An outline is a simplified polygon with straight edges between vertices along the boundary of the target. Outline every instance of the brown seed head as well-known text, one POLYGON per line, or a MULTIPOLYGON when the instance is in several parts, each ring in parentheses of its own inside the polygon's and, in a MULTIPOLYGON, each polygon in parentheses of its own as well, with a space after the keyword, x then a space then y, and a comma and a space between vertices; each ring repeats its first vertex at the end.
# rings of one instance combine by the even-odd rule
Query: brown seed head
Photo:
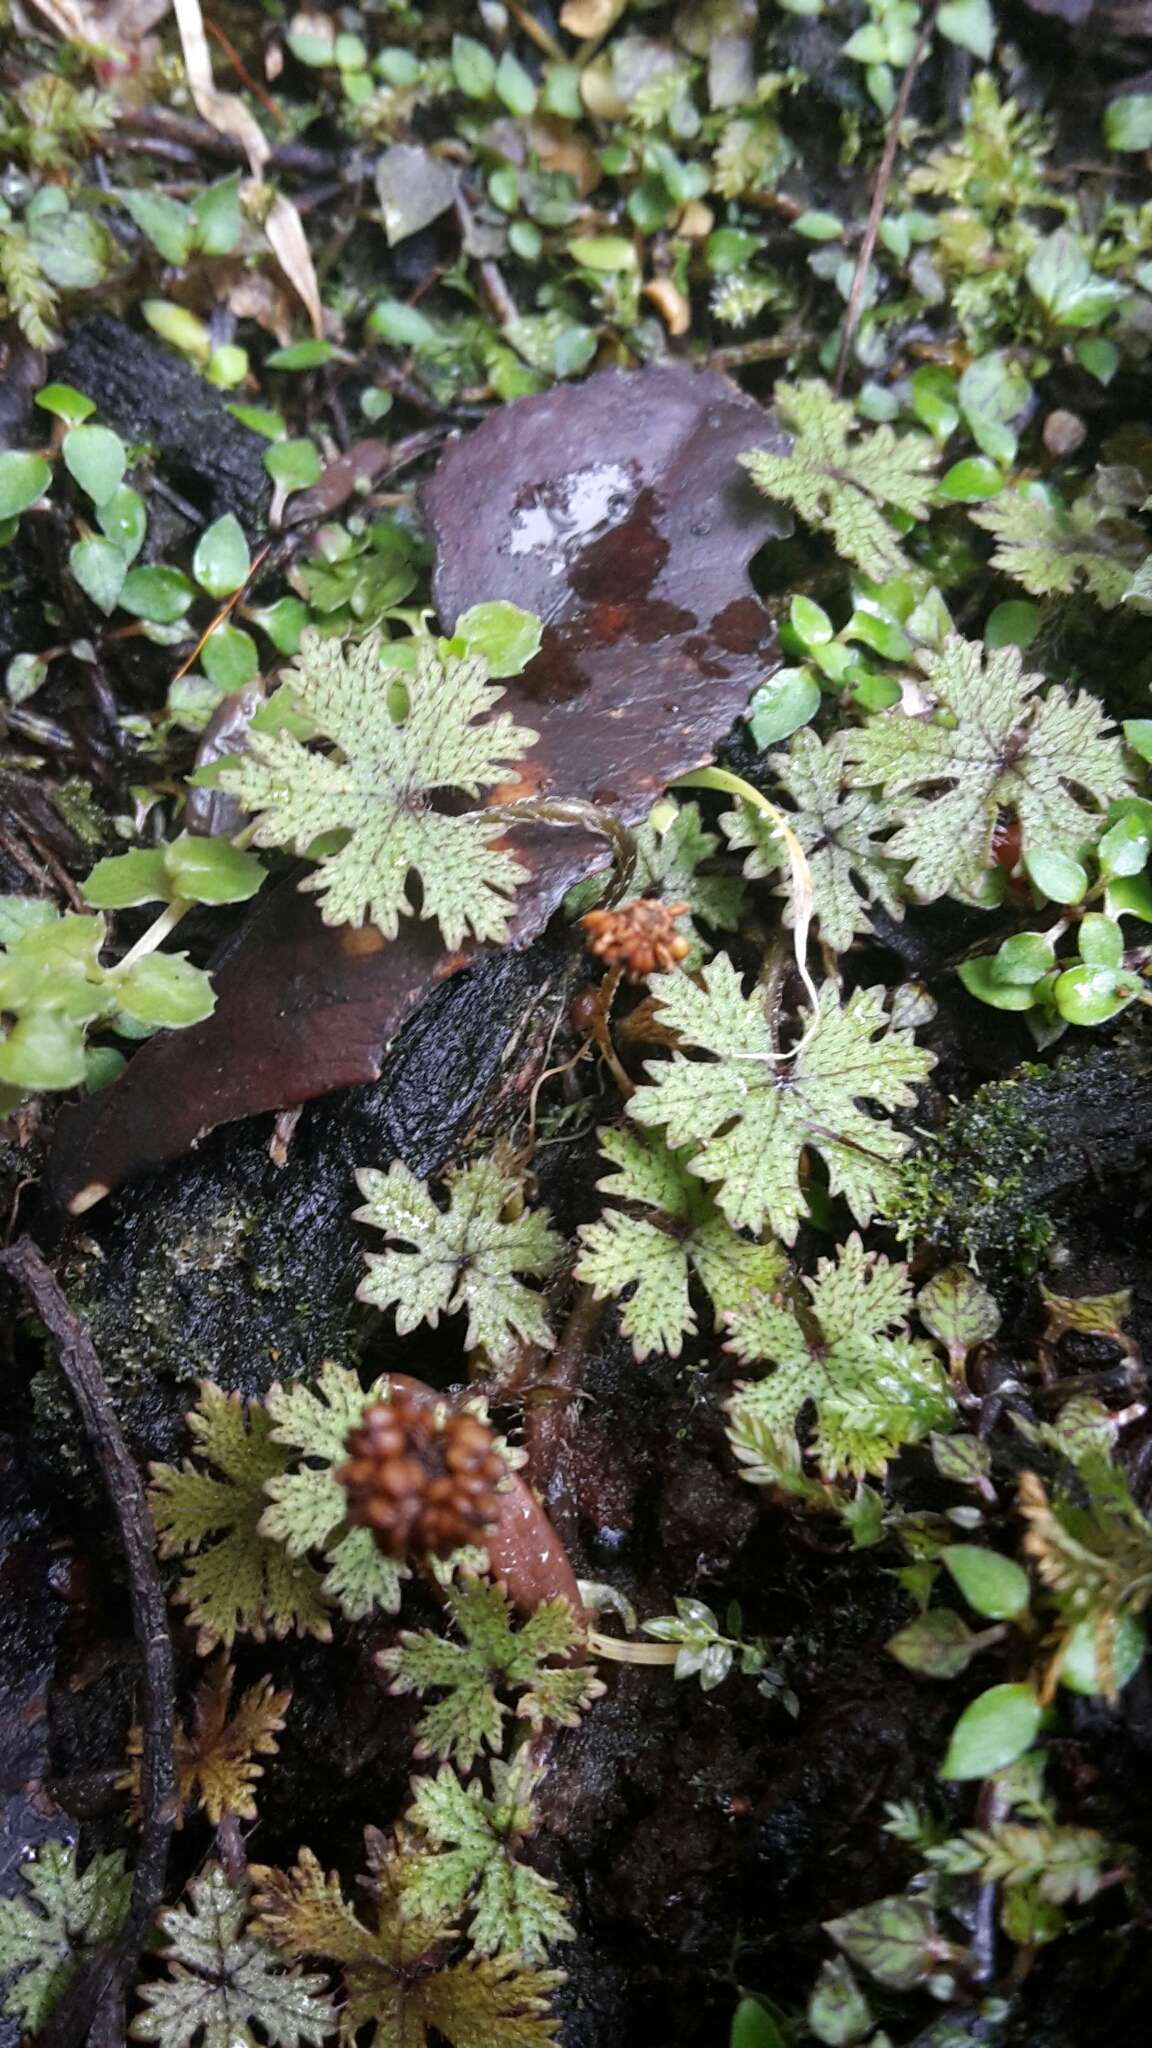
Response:
POLYGON ((380 1549, 397 1559, 407 1556, 444 1556, 466 1544, 481 1542, 498 1515, 496 1487, 506 1474, 490 1429, 474 1414, 416 1400, 402 1388, 393 1388, 389 1399, 373 1403, 347 1438, 348 1461, 336 1470, 337 1481, 347 1490, 349 1522, 370 1528, 380 1549))
POLYGON ((685 902, 667 904, 657 899, 638 898, 611 909, 592 910, 581 918, 590 951, 610 965, 623 965, 631 979, 640 980, 657 971, 669 971, 686 958, 691 950, 691 942, 676 926, 675 919, 686 914, 690 906, 685 902))

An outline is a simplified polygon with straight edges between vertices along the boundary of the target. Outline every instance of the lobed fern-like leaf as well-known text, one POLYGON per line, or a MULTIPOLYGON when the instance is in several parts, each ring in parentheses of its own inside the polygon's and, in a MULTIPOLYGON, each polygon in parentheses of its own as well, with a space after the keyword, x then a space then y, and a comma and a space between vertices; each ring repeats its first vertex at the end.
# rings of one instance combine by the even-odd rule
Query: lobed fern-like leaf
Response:
POLYGON ((602 1299, 622 1297, 621 1330, 630 1338, 638 1361, 656 1351, 679 1357, 684 1335, 694 1333, 698 1325, 689 1292, 693 1278, 702 1285, 718 1317, 756 1289, 771 1290, 786 1268, 780 1248, 743 1239, 721 1213, 713 1196, 690 1171, 688 1151, 672 1152, 654 1132, 641 1137, 623 1130, 605 1129, 600 1132, 600 1149, 620 1169, 598 1181, 598 1188, 619 1203, 639 1206, 641 1215, 628 1208, 606 1209, 598 1222, 580 1227, 582 1251, 575 1273, 602 1299))
POLYGON ((1130 592, 1131 581, 1145 554, 1146 537, 1140 528, 1117 512, 1105 513, 1090 492, 1066 507, 1053 492, 1038 483, 1003 492, 970 512, 975 523, 994 535, 997 545, 991 563, 1034 595, 1070 595, 1083 586, 1106 610, 1118 606, 1130 592))
POLYGON ((843 1193, 859 1223, 866 1224, 891 1188, 891 1166, 909 1150, 911 1138, 857 1106, 865 1099, 886 1110, 912 1104, 916 1084, 934 1064, 931 1055, 915 1047, 910 1032, 889 1029, 882 990, 857 990, 843 1007, 833 985, 824 985, 817 1013, 792 1057, 780 1058, 760 994, 744 995, 738 972, 726 954, 702 971, 699 986, 684 975, 655 976, 650 985, 664 1023, 677 1033, 682 1043, 712 1055, 707 1064, 676 1053, 669 1062, 648 1062, 649 1084, 637 1090, 628 1106, 630 1115, 645 1126, 661 1126, 671 1148, 695 1147, 687 1161, 690 1173, 716 1185, 717 1206, 734 1227, 761 1231, 767 1222, 783 1243, 792 1244, 805 1209, 799 1165, 808 1147, 818 1151, 826 1163, 832 1193, 843 1193))
MULTIPOLYGON (((878 902, 897 920, 905 908, 898 889, 899 871, 878 834, 891 831, 891 815, 868 790, 845 790, 846 761, 842 734, 825 743, 808 729, 794 737, 788 752, 770 756, 769 765, 791 803, 783 811, 807 858, 813 912, 823 942, 837 952, 845 952, 857 934, 872 930, 868 906, 878 902)), ((773 820, 744 801, 736 809, 721 816, 720 824, 734 850, 750 849, 742 872, 752 880, 783 872, 781 892, 786 899, 785 923, 794 924, 793 888, 790 864, 773 820)))
POLYGON ((229 1394, 203 1381, 198 1402, 187 1418, 197 1453, 213 1471, 185 1459, 180 1467, 152 1464, 150 1498, 161 1555, 187 1558, 176 1599, 189 1608, 189 1620, 199 1628, 198 1649, 204 1656, 219 1643, 229 1647, 240 1630, 263 1640, 267 1633, 280 1637, 293 1630, 329 1641, 331 1632, 318 1575, 306 1560, 294 1558, 260 1529, 267 1504, 266 1484, 286 1473, 290 1455, 272 1440, 273 1418, 255 1402, 246 1410, 238 1394, 229 1394))
POLYGON ((464 1784, 447 1765, 434 1776, 413 1780, 415 1800, 407 1819, 434 1852, 415 1865, 405 1887, 405 1910, 452 1920, 460 1912, 467 1913, 471 1943, 480 1955, 514 1954, 529 1964, 545 1962, 551 1945, 575 1937, 556 1886, 517 1857, 516 1849, 534 1824, 531 1797, 534 1781, 521 1755, 514 1763, 492 1762, 492 1792, 488 1797, 477 1779, 464 1784))
MULTIPOLYGON (((174 1742, 178 1781, 178 1828, 188 1808, 200 1809, 215 1827, 227 1813, 248 1820, 257 1818, 254 1784, 264 1773, 256 1757, 278 1753, 277 1735, 282 1731, 292 1692, 276 1690, 267 1676, 245 1690, 232 1706, 234 1671, 225 1650, 218 1653, 196 1687, 191 1725, 177 1723, 174 1742)), ((133 1727, 129 1737, 130 1771, 122 1782, 132 1792, 135 1815, 141 1817, 141 1728, 133 1727)))
POLYGON ((888 424, 862 431, 852 403, 835 398, 827 384, 818 379, 775 387, 774 403, 784 424, 794 432, 793 446, 786 456, 755 449, 739 457, 765 495, 791 504, 806 523, 828 533, 841 557, 857 564, 866 576, 883 583, 909 566, 884 509, 891 506, 918 521, 927 517, 934 487, 931 443, 919 434, 898 437, 888 424))
POLYGON ((257 817, 255 842, 307 853, 313 842, 334 833, 342 836, 338 850, 321 853, 319 868, 301 886, 321 894, 323 919, 330 924, 372 922, 388 938, 396 937, 400 916, 414 913, 409 878, 420 877, 420 915, 439 922, 445 945, 456 949, 470 931, 480 941, 507 937, 511 898, 528 873, 510 852, 495 845, 506 827, 479 812, 453 816, 435 807, 436 799, 461 791, 474 799, 485 789, 507 779, 509 767, 538 736, 503 713, 487 717, 502 688, 489 682, 483 659, 441 657, 430 640, 418 643, 415 667, 402 676, 381 666, 378 634, 348 645, 308 633, 284 683, 329 751, 319 751, 287 730, 250 733, 246 753, 224 766, 219 782, 257 817))
POLYGON ((452 1760, 465 1772, 484 1747, 495 1752, 501 1747, 506 1718, 512 1713, 536 1729, 545 1724, 575 1726, 581 1713, 604 1689, 587 1664, 553 1664, 551 1660, 567 1659, 580 1641, 580 1630, 566 1601, 559 1597, 541 1604, 523 1626, 514 1630, 508 1602, 498 1585, 464 1578, 446 1594, 449 1615, 462 1641, 456 1642, 432 1631, 403 1632, 398 1648, 379 1653, 377 1662, 391 1674, 393 1693, 443 1691, 445 1697, 426 1709, 417 1724, 417 1756, 452 1760), (516 1696, 513 1708, 500 1697, 501 1692, 516 1696))
POLYGON ((76 1845, 47 1842, 25 1862, 20 1872, 25 1892, 0 1900, 0 1974, 17 1973, 2 1996, 3 2010, 17 2018, 30 2036, 36 2036, 87 1954, 112 1938, 121 1926, 129 1904, 133 1880, 119 1852, 93 1857, 83 1871, 78 1870, 76 1845))
POLYGON ((931 716, 911 716, 899 709, 883 712, 843 739, 854 783, 877 788, 901 824, 886 848, 890 857, 908 862, 907 885, 924 902, 951 893, 978 898, 992 866, 992 839, 1003 812, 1019 821, 1023 855, 1037 849, 1077 857, 1106 827, 1108 802, 1130 789, 1121 751, 1096 698, 1053 686, 1041 697, 1042 675, 1024 673, 1018 648, 991 650, 952 634, 941 652, 920 657, 935 708, 931 716))
POLYGON ((793 1445, 801 1412, 811 1402, 815 1410, 812 1451, 823 1476, 881 1474, 898 1448, 949 1425, 952 1408, 946 1377, 931 1345, 906 1333, 912 1294, 905 1266, 865 1251, 857 1233, 837 1249, 836 1261, 821 1259, 815 1277, 804 1280, 812 1304, 788 1308, 761 1295, 731 1313, 729 1347, 742 1362, 770 1362, 773 1373, 757 1382, 743 1383, 728 1404, 732 1434, 738 1438, 753 1424, 781 1445, 780 1464, 786 1472, 795 1457, 793 1445))
POLYGON ((327 1979, 286 1968, 272 1946, 259 1934, 247 1928, 248 1898, 245 1890, 233 1884, 215 1864, 189 1886, 188 1901, 160 1915, 160 1927, 169 1939, 163 1953, 169 1972, 162 1980, 142 1983, 139 1993, 147 2008, 129 2027, 131 2039, 156 2043, 165 2048, 314 2048, 319 2048, 336 2030, 336 2012, 327 1995, 327 1979))
POLYGON ((552 1340, 542 1299, 515 1276, 544 1277, 556 1267, 561 1242, 543 1213, 525 1208, 510 1216, 505 1212, 520 1199, 520 1183, 489 1158, 480 1159, 447 1176, 448 1205, 440 1208, 425 1185, 397 1160, 386 1173, 364 1167, 356 1175, 365 1203, 353 1216, 380 1229, 398 1243, 384 1253, 368 1253, 369 1272, 357 1295, 381 1310, 394 1308, 399 1334, 406 1334, 423 1322, 435 1328, 441 1315, 467 1311, 466 1347, 498 1359, 518 1340, 548 1347, 552 1340))
POLYGON ((433 2034, 453 2048, 548 2048, 557 2025, 548 2008, 548 1995, 561 1980, 559 1973, 524 1968, 514 1956, 455 1959, 455 1931, 440 1914, 414 1910, 410 1888, 425 1858, 403 1841, 391 1841, 371 1827, 366 1832, 368 1875, 361 1883, 366 1899, 363 1919, 348 1904, 337 1875, 326 1876, 314 1855, 304 1848, 290 1873, 256 1866, 255 1925, 266 1939, 288 1956, 312 1955, 339 1969, 343 1987, 338 2036, 345 2048, 358 2041, 368 2048, 426 2048, 433 2034))

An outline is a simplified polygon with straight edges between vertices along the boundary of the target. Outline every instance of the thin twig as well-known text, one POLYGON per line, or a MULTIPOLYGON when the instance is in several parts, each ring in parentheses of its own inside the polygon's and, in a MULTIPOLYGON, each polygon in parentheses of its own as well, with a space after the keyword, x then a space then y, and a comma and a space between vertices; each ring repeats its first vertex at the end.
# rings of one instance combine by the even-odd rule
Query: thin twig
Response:
POLYGON ((154 1529, 141 1477, 124 1441, 93 1344, 33 1241, 26 1236, 0 1255, 0 1264, 20 1285, 52 1339, 97 1460, 116 1517, 128 1571, 132 1621, 142 1663, 142 1787, 144 1815, 128 1913, 119 1934, 85 1960, 37 2037, 39 2048, 77 2048, 83 2041, 112 2044, 126 2039, 124 2004, 156 1911, 163 1900, 171 1835, 177 1818, 177 1780, 174 1749, 175 1689, 172 1649, 165 1600, 156 1562, 154 1529))
POLYGON ((834 378, 834 391, 840 395, 852 345, 862 310, 863 296, 877 241, 899 145, 899 139, 916 75, 927 51, 935 25, 939 0, 927 12, 894 105, 873 192, 872 201, 847 304, 834 378))

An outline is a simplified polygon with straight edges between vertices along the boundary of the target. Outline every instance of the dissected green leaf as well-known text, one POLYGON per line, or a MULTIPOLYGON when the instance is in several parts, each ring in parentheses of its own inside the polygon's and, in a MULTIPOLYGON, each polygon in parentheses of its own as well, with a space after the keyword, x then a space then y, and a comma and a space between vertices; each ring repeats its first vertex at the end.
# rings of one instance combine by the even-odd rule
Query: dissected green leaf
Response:
POLYGON ((78 1869, 76 1845, 47 1842, 22 1864, 23 1892, 0 1900, 0 1974, 17 1973, 4 1991, 2 2005, 33 2037, 58 2002, 85 1956, 115 1936, 127 1912, 133 1881, 119 1852, 93 1857, 82 1872, 78 1869))
POLYGON ((1146 536, 1136 524, 1116 512, 1105 513, 1089 493, 1066 507, 1051 489, 1035 483, 1000 493, 993 502, 972 513, 973 522, 993 534, 997 542, 992 564, 1034 595, 1071 595, 1082 586, 1105 608, 1112 609, 1124 601, 1146 548, 1146 536))
POLYGON ((230 1646, 237 1632, 283 1636, 293 1629, 328 1641, 331 1631, 318 1576, 308 1561, 294 1559, 283 1546, 261 1533, 260 1521, 268 1505, 266 1483, 285 1474, 291 1455, 272 1440, 272 1417, 255 1402, 246 1411, 241 1398, 202 1381, 199 1400, 187 1419, 202 1466, 185 1459, 181 1466, 153 1464, 150 1498, 162 1555, 187 1558, 176 1598, 189 1608, 189 1620, 198 1627, 201 1655, 219 1643, 230 1646))
POLYGON ((705 951, 710 951, 699 929, 700 922, 720 931, 737 930, 745 892, 738 880, 728 875, 707 873, 706 864, 716 855, 721 843, 719 836, 703 827, 699 805, 691 801, 677 806, 673 818, 656 824, 651 817, 636 833, 637 868, 633 893, 669 903, 686 902, 690 906, 686 924, 694 940, 694 950, 685 959, 685 971, 693 971, 705 951))
POLYGON ((791 503, 805 522, 829 533, 840 555, 857 564, 868 575, 881 583, 909 566, 884 510, 891 506, 917 520, 926 518, 934 489, 932 444, 920 434, 900 437, 887 424, 858 434, 859 424, 852 402, 837 399, 821 379, 795 385, 777 384, 772 398, 781 418, 796 436, 790 453, 780 456, 756 449, 739 457, 765 495, 791 503))
POLYGON ((619 1128, 600 1132, 600 1149, 620 1169, 598 1181, 598 1188, 624 1206, 605 1210, 599 1221, 580 1227, 582 1250, 575 1272, 600 1298, 623 1297, 620 1326, 640 1361, 655 1350, 679 1357, 684 1335, 696 1332, 696 1314, 690 1299, 690 1280, 695 1278, 704 1288, 718 1317, 756 1289, 772 1290, 786 1269, 779 1247, 752 1242, 740 1236, 720 1212, 714 1199, 687 1167, 688 1152, 672 1153, 655 1132, 640 1137, 619 1128), (646 1213, 633 1214, 632 1204, 646 1213))
POLYGON ((486 717, 500 694, 480 658, 441 659, 431 641, 419 642, 415 668, 404 675, 405 710, 397 713, 375 633, 349 646, 308 633, 283 682, 331 750, 318 753, 286 730, 250 732, 246 752, 221 770, 220 784, 257 817, 256 844, 305 851, 322 834, 347 835, 338 851, 323 854, 318 870, 301 885, 320 894, 325 922, 358 924, 367 918, 391 939, 401 916, 413 913, 408 878, 420 875, 420 915, 439 921, 446 946, 456 948, 469 931, 482 940, 502 940, 507 934, 511 897, 526 872, 512 854, 492 844, 506 828, 478 812, 452 816, 433 808, 429 799, 445 791, 463 791, 472 798, 508 777, 508 767, 537 736, 503 713, 486 717))
POLYGON ((505 1720, 511 1715, 536 1728, 546 1725, 576 1726, 581 1713, 603 1689, 589 1664, 567 1662, 581 1639, 581 1630, 564 1598, 546 1600, 520 1628, 513 1628, 507 1598, 497 1585, 464 1577, 446 1595, 447 1612, 462 1642, 426 1630, 402 1633, 399 1647, 379 1653, 378 1662, 392 1677, 391 1690, 397 1693, 440 1691, 446 1696, 425 1709, 418 1722, 416 1755, 450 1759, 465 1772, 485 1747, 496 1753, 502 1746, 505 1720))
MULTIPOLYGON (((769 764, 791 802, 783 811, 806 856, 813 911, 822 941, 836 952, 845 952, 859 932, 871 931, 870 906, 879 902, 897 920, 903 916, 903 902, 898 889, 899 870, 887 856, 887 847, 877 835, 891 828, 891 816, 866 790, 845 790, 845 751, 839 734, 826 744, 809 730, 796 735, 787 753, 771 755, 769 764)), ((786 849, 770 818, 746 803, 721 817, 721 825, 733 849, 751 848, 742 872, 752 880, 781 873, 786 924, 795 919, 794 886, 786 849)))
POLYGON ((898 1448, 946 1425, 952 1409, 945 1378, 930 1345, 906 1334, 911 1299, 906 1267, 864 1250, 855 1232, 831 1259, 820 1260, 815 1277, 803 1283, 812 1301, 789 1308, 765 1295, 754 1296, 729 1314, 730 1348, 743 1363, 764 1362, 774 1367, 769 1377, 741 1385, 727 1404, 734 1439, 750 1421, 765 1426, 778 1441, 794 1437, 801 1412, 811 1402, 816 1410, 811 1449, 823 1475, 881 1473, 898 1448))
POLYGON ((663 1023, 677 1032, 682 1042, 713 1055, 707 1064, 676 1053, 670 1061, 648 1063, 649 1084, 637 1090, 627 1108, 645 1126, 662 1126, 671 1148, 696 1146, 688 1162, 690 1172, 717 1185, 716 1201, 733 1226, 759 1231, 768 1223, 786 1244, 792 1243, 805 1208, 800 1181, 800 1159, 809 1146, 825 1159, 832 1193, 844 1194, 857 1220, 866 1224, 890 1183, 891 1166, 910 1148, 910 1138, 857 1106, 861 1097, 889 1110, 914 1102, 914 1086, 932 1066, 932 1056, 916 1048, 909 1032, 888 1029, 882 990, 857 990, 842 1007, 834 985, 824 984, 819 1010, 793 1054, 780 1056, 761 994, 745 995, 733 962, 723 955, 702 970, 699 986, 685 975, 655 975, 650 984, 663 1023))
POLYGON ((889 855, 910 863, 906 884, 925 902, 949 892, 977 897, 992 865, 992 838, 1004 812, 1019 821, 1023 854, 1036 848, 1075 856, 1105 828, 1107 803, 1130 788, 1120 746, 1094 697, 1053 686, 1040 696, 1041 675, 1024 673, 1018 648, 989 649, 951 635, 941 653, 921 656, 935 710, 930 716, 910 716, 899 708, 876 715, 861 729, 845 734, 845 751, 856 784, 878 787, 901 824, 888 846, 889 855))
POLYGON ((160 1914, 159 1925, 168 1939, 163 1952, 168 1976, 139 1986, 146 2009, 129 2028, 131 2039, 159 2043, 161 2048, 261 2048, 265 2042, 276 2048, 321 2048, 335 2030, 337 2014, 327 1994, 326 1978, 287 1968, 269 1942, 245 1926, 249 1901, 245 1890, 231 1883, 217 1864, 189 1885, 188 1901, 160 1914))
POLYGON ((376 1609, 395 1613, 401 1602, 401 1581, 411 1576, 409 1567, 386 1556, 375 1543, 370 1529, 348 1527, 345 1518, 347 1496, 333 1474, 347 1456, 347 1435, 361 1422, 365 1408, 384 1395, 388 1382, 383 1378, 364 1390, 355 1371, 324 1360, 313 1388, 299 1382, 270 1388, 266 1401, 273 1442, 290 1446, 297 1456, 297 1469, 268 1477, 263 1488, 269 1502, 258 1524, 261 1535, 283 1545, 291 1558, 301 1558, 314 1549, 325 1553, 328 1569, 320 1590, 338 1604, 349 1620, 363 1620, 376 1609))
POLYGON ((355 1176, 366 1203, 353 1213, 355 1220, 372 1224, 398 1243, 386 1252, 366 1254, 370 1271, 358 1290, 359 1298, 384 1311, 394 1307, 398 1332, 405 1335, 423 1322, 435 1328, 442 1314, 468 1313, 466 1347, 497 1359, 517 1340, 549 1347, 552 1339, 542 1298, 514 1276, 521 1273, 542 1278, 555 1268, 561 1243, 543 1213, 525 1208, 507 1218, 504 1213, 521 1199, 520 1182, 484 1157, 447 1176, 448 1207, 438 1207, 427 1187, 398 1160, 385 1172, 363 1167, 355 1176))
POLYGON ((343 2048, 362 2041, 369 2048, 428 2048, 433 2033, 454 2048, 549 2048, 557 2023, 549 2013, 548 1996, 561 1980, 559 1974, 523 1968, 513 1956, 453 1960, 453 1930, 440 1916, 414 1911, 408 1892, 426 1857, 370 1828, 366 1832, 369 1877, 360 1886, 365 1898, 362 1918, 346 1900, 338 1876, 327 1876, 311 1852, 304 1848, 290 1873, 256 1866, 256 1928, 288 1957, 314 1956, 339 1970, 343 1987, 338 2036, 343 2048))
POLYGON ((531 1799, 533 1779, 521 1760, 509 1765, 496 1760, 491 1764, 492 1796, 487 1796, 477 1778, 464 1784, 447 1764, 434 1776, 413 1780, 415 1799, 407 1819, 434 1852, 416 1865, 405 1889, 405 1912, 447 1920, 465 1913, 472 1947, 482 1956, 513 1955, 529 1964, 545 1962, 551 1945, 574 1938, 561 1895, 551 1881, 517 1859, 516 1848, 533 1826, 531 1799))

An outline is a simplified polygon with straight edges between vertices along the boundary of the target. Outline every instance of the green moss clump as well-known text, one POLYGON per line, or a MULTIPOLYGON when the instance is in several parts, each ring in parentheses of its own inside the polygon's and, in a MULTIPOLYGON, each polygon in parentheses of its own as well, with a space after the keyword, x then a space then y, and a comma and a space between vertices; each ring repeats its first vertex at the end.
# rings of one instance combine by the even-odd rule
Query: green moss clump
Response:
POLYGON ((1031 1084, 1048 1079, 1047 1069, 1028 1063, 1006 1080, 985 1085, 953 1112, 944 1126, 897 1169, 895 1191, 885 1215, 903 1240, 929 1244, 974 1265, 995 1265, 1025 1277, 1036 1271, 1053 1234, 1049 1218, 1034 1206, 1034 1182, 1028 1171, 1045 1151, 1046 1134, 1036 1119, 1037 1104, 1031 1084))

